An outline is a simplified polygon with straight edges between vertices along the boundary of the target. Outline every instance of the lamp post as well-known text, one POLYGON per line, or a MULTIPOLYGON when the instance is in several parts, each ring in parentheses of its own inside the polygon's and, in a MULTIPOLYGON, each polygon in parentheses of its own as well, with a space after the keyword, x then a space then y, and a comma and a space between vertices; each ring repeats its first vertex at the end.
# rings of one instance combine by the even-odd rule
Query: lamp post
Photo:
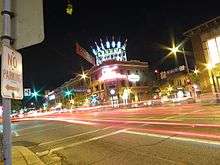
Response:
POLYGON ((184 45, 182 48, 184 60, 185 62, 187 72, 189 75, 189 69, 187 60, 185 52, 184 45))
POLYGON ((189 69, 187 60, 185 51, 184 46, 181 45, 183 44, 181 44, 177 46, 173 43, 173 44, 172 48, 169 48, 169 49, 171 52, 170 53, 175 55, 175 57, 178 52, 182 52, 183 54, 185 64, 188 75, 189 73, 189 69), (179 50, 180 47, 182 47, 182 51, 179 50))
POLYGON ((215 94, 216 98, 216 102, 219 103, 220 103, 220 99, 219 98, 217 89, 214 75, 212 69, 213 71, 213 67, 212 64, 208 63, 210 64, 207 64, 207 69, 210 71, 213 84, 215 94))

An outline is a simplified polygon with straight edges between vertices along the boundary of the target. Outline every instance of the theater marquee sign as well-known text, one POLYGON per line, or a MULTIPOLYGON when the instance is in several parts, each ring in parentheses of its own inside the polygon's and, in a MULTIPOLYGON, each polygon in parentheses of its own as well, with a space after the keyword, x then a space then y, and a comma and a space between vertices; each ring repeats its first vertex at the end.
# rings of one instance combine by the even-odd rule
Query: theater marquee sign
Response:
POLYGON ((3 45, 2 48, 2 63, 1 68, 2 66, 1 79, 1 94, 3 98, 20 99, 24 98, 23 97, 23 84, 22 65, 22 57, 20 53, 8 47, 3 45))

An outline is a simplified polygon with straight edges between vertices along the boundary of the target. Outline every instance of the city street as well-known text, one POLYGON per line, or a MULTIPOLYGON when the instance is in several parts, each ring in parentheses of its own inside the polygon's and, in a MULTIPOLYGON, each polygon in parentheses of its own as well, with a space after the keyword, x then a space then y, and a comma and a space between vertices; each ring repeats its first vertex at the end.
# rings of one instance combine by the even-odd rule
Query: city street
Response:
POLYGON ((50 152, 59 156, 64 164, 156 164, 219 164, 220 160, 219 156, 220 154, 220 115, 219 106, 203 106, 196 104, 163 107, 154 107, 130 109, 116 109, 112 111, 94 112, 57 113, 44 116, 20 119, 13 122, 13 145, 22 145, 27 147, 42 158, 50 152))
POLYGON ((219 9, 212 8, 220 5, 192 2, 190 4, 182 2, 153 1, 149 4, 144 1, 135 2, 131 1, 111 1, 107 5, 98 1, 82 1, 66 0, 62 1, 46 0, 35 0, 23 1, 1 0, 1 84, 0 107, 0 165, 174 165, 220 165, 220 20, 219 9))

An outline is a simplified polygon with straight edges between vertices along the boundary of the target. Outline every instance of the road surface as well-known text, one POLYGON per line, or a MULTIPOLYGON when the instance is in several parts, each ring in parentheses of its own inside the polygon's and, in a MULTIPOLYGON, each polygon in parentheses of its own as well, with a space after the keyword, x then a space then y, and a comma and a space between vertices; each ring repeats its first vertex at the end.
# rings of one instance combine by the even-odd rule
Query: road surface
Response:
POLYGON ((220 124, 219 120, 220 114, 218 108, 214 107, 204 107, 196 105, 186 105, 188 106, 170 107, 161 107, 150 109, 144 109, 97 112, 68 113, 54 114, 42 117, 30 118, 25 121, 13 122, 13 145, 22 145, 27 147, 40 156, 42 156, 49 151, 60 157, 64 165, 75 164, 97 165, 100 164, 113 165, 120 164, 125 165, 154 164, 158 165, 175 164, 218 165, 220 161, 220 124))

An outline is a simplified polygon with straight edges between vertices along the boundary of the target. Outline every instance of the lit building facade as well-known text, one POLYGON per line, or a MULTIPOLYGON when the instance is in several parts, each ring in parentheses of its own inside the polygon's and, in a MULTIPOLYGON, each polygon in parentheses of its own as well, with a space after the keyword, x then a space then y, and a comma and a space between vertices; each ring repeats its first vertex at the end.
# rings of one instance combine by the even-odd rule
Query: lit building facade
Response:
MULTIPOLYGON (((100 105, 111 104, 117 107, 120 103, 125 104, 145 100, 149 98, 149 89, 152 83, 148 63, 135 60, 127 61, 126 51, 126 47, 127 39, 123 43, 120 41, 115 41, 113 37, 111 42, 107 40, 104 44, 101 39, 99 44, 95 43, 95 48, 92 48, 92 51, 96 62, 93 67, 85 72, 84 77, 81 75, 74 78, 66 82, 62 85, 54 90, 52 94, 53 96, 47 96, 53 99, 49 101, 54 105, 68 105, 65 107, 71 107, 72 104, 76 105, 77 102, 80 102, 77 98, 81 98, 81 105, 93 105, 91 106, 100 105), (68 95, 64 94, 67 92, 68 95)), ((85 55, 85 51, 80 51, 81 56, 84 57, 85 55)), ((86 52, 87 57, 89 52, 86 52)))
POLYGON ((185 32, 184 35, 190 38, 192 43, 196 66, 199 71, 200 83, 202 92, 219 92, 220 90, 220 16, 216 18, 202 24, 185 32), (209 66, 209 69, 207 69, 207 66, 209 66))
POLYGON ((180 66, 170 70, 160 72, 160 80, 161 84, 160 87, 161 95, 167 95, 171 97, 171 98, 186 97, 190 97, 190 96, 194 97, 195 91, 195 90, 199 91, 198 86, 196 90, 192 88, 192 83, 188 74, 187 73, 186 68, 183 64, 182 66, 180 66), (181 95, 177 95, 181 93, 181 95))
POLYGON ((87 99, 88 91, 87 92, 89 81, 90 80, 86 77, 83 78, 81 75, 77 75, 75 78, 71 79, 55 89, 47 94, 46 96, 48 103, 49 107, 55 107, 59 108, 63 107, 70 108, 74 106, 79 106, 85 104, 85 103, 87 99))
POLYGON ((91 95, 97 95, 100 99, 100 103, 105 104, 109 104, 113 102, 118 103, 126 104, 132 102, 145 100, 145 99, 149 98, 148 91, 151 81, 149 73, 148 63, 134 60, 132 61, 123 61, 110 60, 103 62, 100 66, 95 66, 87 73, 90 78, 90 83, 89 87, 91 91, 91 95))

